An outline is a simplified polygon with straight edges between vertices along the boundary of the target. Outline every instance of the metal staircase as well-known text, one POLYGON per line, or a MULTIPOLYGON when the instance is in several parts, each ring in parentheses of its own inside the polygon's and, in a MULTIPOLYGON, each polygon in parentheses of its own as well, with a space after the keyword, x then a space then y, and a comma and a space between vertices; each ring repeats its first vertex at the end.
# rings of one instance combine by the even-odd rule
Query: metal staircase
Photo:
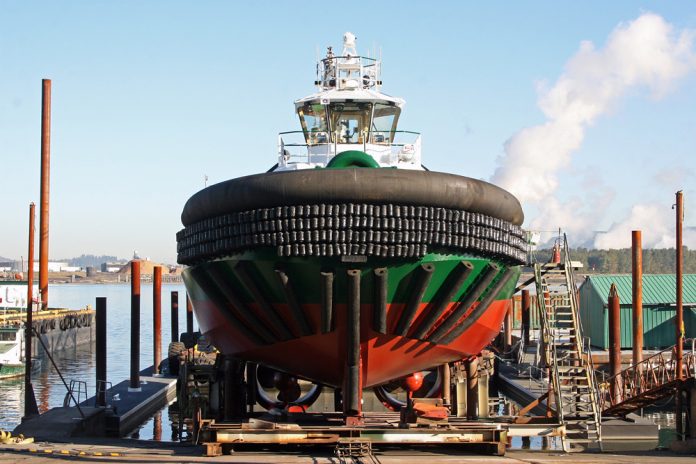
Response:
POLYGON ((576 444, 585 443, 587 447, 594 445, 601 447, 601 414, 598 402, 598 393, 591 356, 589 352, 589 342, 586 347, 579 316, 578 297, 573 272, 573 265, 568 254, 567 240, 563 238, 563 259, 558 263, 535 264, 535 276, 537 297, 541 323, 542 367, 548 370, 549 387, 554 393, 555 411, 561 424, 566 426, 566 434, 563 440, 563 447, 567 452, 576 444))

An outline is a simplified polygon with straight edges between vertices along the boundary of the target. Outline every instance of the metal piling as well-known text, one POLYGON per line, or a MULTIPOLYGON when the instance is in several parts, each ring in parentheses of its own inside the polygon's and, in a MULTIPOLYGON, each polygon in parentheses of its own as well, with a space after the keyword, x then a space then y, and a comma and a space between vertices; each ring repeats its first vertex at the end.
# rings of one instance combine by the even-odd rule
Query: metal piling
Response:
POLYGON ((106 329, 107 325, 107 299, 104 297, 97 297, 96 300, 96 391, 96 405, 99 407, 106 407, 106 391, 107 369, 107 333, 106 329))
POLYGON ((137 392, 141 391, 140 382, 140 370, 139 366, 140 360, 140 302, 141 293, 140 284, 140 261, 134 260, 131 263, 131 346, 130 373, 129 392, 137 392))
POLYGON ((161 298, 162 276, 162 266, 154 266, 153 273, 153 345, 153 373, 156 375, 160 373, 159 368, 161 360, 161 335, 162 331, 161 326, 161 298))

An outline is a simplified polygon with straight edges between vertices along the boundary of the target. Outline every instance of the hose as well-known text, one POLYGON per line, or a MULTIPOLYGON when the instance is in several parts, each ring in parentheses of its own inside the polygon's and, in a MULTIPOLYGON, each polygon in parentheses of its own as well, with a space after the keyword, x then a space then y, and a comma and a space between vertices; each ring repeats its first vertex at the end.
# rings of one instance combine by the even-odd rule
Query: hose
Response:
POLYGON ((22 434, 17 435, 19 436, 13 437, 11 432, 0 429, 0 443, 5 444, 26 444, 35 442, 33 438, 27 438, 22 434))

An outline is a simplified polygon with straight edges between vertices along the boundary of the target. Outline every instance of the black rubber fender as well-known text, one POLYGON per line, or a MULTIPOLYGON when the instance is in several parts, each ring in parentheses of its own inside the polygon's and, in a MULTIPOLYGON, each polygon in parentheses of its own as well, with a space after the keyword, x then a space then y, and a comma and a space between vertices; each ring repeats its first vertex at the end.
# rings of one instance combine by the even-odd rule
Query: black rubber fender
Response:
POLYGON ((392 202, 407 205, 428 205, 436 207, 460 209, 498 218, 520 226, 524 219, 520 203, 513 195, 501 188, 484 181, 448 173, 380 168, 348 168, 344 169, 316 169, 265 173, 236 178, 213 185, 195 194, 187 201, 181 216, 182 223, 187 226, 207 218, 219 216, 230 212, 307 203, 377 203, 392 202))

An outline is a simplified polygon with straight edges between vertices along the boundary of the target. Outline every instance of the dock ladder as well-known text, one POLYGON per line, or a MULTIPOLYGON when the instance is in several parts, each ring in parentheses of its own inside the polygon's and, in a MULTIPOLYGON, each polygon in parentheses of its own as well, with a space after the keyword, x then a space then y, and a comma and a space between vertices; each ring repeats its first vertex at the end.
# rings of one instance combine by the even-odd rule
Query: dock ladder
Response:
MULTIPOLYGON (((569 258, 567 239, 563 237, 563 259, 557 263, 534 264, 538 308, 542 329, 540 335, 543 367, 548 370, 549 380, 549 388, 553 390, 556 413, 560 422, 566 429, 563 445, 564 450, 569 451, 573 444, 595 445, 601 448, 601 414, 596 380, 588 343, 584 340, 579 314, 578 296, 573 271, 574 264, 569 258)), ((551 398, 546 401, 551 405, 551 398)))

